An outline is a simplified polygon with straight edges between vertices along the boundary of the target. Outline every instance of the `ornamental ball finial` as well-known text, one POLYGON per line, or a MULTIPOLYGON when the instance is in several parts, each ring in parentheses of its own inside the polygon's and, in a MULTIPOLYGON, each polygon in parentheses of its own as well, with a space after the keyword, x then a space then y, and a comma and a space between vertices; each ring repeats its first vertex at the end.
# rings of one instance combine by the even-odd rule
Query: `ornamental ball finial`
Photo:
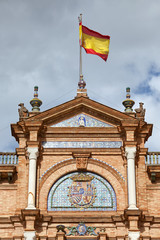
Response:
POLYGON ((83 75, 80 75, 80 79, 78 83, 79 89, 84 89, 86 85, 86 83, 83 78, 83 75))
POLYGON ((135 103, 134 101, 130 99, 131 95, 130 97, 130 89, 128 86, 126 89, 126 101, 125 99, 122 103, 125 107, 125 112, 129 112, 128 113, 133 111, 133 109, 132 108, 135 103))
POLYGON ((35 86, 34 89, 34 97, 30 102, 30 103, 32 107, 32 112, 39 112, 40 110, 40 106, 42 105, 42 101, 38 98, 38 86, 35 86))

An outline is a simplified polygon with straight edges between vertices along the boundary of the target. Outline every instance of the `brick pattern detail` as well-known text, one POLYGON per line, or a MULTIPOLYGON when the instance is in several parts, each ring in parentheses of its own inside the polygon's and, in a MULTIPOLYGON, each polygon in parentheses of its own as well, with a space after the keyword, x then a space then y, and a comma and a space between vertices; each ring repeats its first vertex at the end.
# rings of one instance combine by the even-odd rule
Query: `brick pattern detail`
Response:
MULTIPOLYGON (((144 145, 146 140, 151 136, 152 130, 152 125, 136 118, 135 113, 130 114, 126 114, 103 105, 82 96, 78 96, 80 97, 44 112, 36 114, 32 113, 29 118, 11 125, 13 135, 19 143, 19 148, 17 148, 17 154, 20 162, 16 168, 17 174, 14 182, 10 184, 7 180, 0 183, 0 240, 24 240, 24 232, 29 231, 36 231, 36 239, 42 240, 62 240, 65 238, 64 233, 57 233, 56 225, 64 225, 67 235, 69 227, 77 226, 80 222, 84 222, 89 226, 96 227, 96 233, 101 240, 128 240, 128 231, 140 231, 140 239, 160 239, 160 235, 159 231, 160 227, 160 208, 158 204, 160 197, 160 185, 159 180, 153 183, 151 181, 146 170, 145 161, 145 156, 147 152, 144 145), (99 175, 106 179, 112 186, 115 192, 117 199, 117 211, 113 212, 81 212, 47 212, 47 200, 49 192, 53 184, 61 177, 75 171, 88 171, 99 175), (136 147, 137 151, 136 160, 136 187, 137 207, 140 209, 136 212, 126 212, 128 205, 127 166, 124 151, 125 147, 136 147), (38 147, 39 155, 37 159, 36 202, 37 213, 31 212, 26 212, 27 203, 29 162, 26 149, 29 147, 38 147), (56 142, 59 141, 102 141, 118 141, 122 142, 122 148, 101 148, 79 149, 67 148, 51 149, 41 147, 44 141, 56 142), (81 113, 85 114, 112 126, 113 127, 66 127, 64 128, 51 126, 81 113)), ((95 240, 98 239, 93 236, 89 237, 85 236, 81 239, 95 240)), ((67 240, 73 240, 73 237, 67 237, 67 240)))

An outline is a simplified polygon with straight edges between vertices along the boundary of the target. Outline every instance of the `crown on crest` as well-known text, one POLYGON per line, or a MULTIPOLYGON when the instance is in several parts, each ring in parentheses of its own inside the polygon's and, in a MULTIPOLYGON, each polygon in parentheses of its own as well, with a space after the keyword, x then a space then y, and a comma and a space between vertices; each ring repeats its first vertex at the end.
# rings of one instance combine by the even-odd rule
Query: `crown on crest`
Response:
POLYGON ((80 173, 76 174, 74 176, 70 177, 73 181, 78 182, 85 182, 92 181, 94 177, 94 176, 83 174, 85 173, 80 173))

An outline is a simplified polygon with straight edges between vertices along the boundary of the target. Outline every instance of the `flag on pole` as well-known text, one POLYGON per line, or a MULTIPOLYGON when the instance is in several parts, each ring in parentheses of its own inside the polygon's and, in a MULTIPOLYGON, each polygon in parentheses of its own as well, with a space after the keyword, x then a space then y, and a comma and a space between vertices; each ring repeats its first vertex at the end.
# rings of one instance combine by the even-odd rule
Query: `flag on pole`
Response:
POLYGON ((101 34, 90 29, 82 25, 82 22, 80 22, 79 25, 79 38, 80 46, 81 46, 85 49, 86 53, 93 54, 100 56, 102 59, 106 61, 108 57, 109 50, 110 36, 105 35, 101 35, 101 34))

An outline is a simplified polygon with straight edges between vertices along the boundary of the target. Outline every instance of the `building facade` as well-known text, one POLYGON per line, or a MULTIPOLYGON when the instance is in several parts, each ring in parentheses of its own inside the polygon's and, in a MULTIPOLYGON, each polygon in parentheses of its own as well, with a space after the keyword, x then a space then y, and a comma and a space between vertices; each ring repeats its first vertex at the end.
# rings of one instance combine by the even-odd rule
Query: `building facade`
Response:
POLYGON ((1 153, 0 162, 0 240, 31 240, 35 239, 44 240, 118 240, 131 239, 156 240, 160 239, 160 208, 158 203, 160 199, 160 187, 159 183, 160 169, 158 159, 158 154, 148 153, 145 143, 152 134, 152 125, 144 121, 145 112, 142 102, 136 112, 132 111, 133 102, 127 92, 127 98, 123 103, 126 108, 124 113, 89 99, 87 95, 86 89, 79 87, 75 99, 43 112, 39 112, 39 106, 43 103, 38 99, 37 88, 31 102, 33 111, 29 113, 22 103, 19 110, 20 120, 15 124, 11 124, 12 134, 19 145, 15 153, 1 153))

